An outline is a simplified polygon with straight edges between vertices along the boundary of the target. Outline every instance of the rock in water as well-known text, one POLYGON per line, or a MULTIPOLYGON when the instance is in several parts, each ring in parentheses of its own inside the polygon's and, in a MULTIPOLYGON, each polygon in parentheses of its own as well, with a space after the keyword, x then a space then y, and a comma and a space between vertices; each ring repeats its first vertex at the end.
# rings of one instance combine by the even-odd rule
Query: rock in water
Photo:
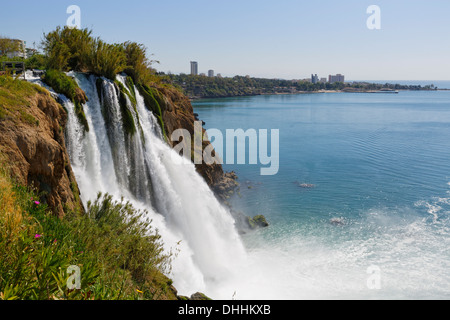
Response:
POLYGON ((345 222, 343 218, 333 218, 329 220, 330 224, 334 225, 335 226, 342 226, 346 223, 345 222))
POLYGON ((251 229, 265 228, 269 226, 269 224, 266 219, 265 216, 261 215, 258 215, 252 218, 248 218, 248 223, 251 229))
POLYGON ((313 188, 316 186, 313 184, 308 184, 305 183, 298 185, 302 188, 313 188))
POLYGON ((297 181, 294 183, 300 187, 300 188, 304 188, 309 189, 314 188, 317 186, 313 184, 303 183, 301 183, 297 181))

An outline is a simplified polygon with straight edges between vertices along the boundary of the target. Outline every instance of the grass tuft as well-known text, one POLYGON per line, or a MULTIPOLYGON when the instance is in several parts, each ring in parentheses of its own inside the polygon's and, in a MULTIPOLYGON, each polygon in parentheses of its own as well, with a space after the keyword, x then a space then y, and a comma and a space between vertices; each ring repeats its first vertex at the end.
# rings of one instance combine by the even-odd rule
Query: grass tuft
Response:
POLYGON ((27 112, 30 106, 28 98, 37 93, 45 94, 49 94, 48 91, 38 86, 22 80, 8 76, 0 76, 0 121, 3 120, 20 121, 36 126, 40 123, 36 118, 27 112))

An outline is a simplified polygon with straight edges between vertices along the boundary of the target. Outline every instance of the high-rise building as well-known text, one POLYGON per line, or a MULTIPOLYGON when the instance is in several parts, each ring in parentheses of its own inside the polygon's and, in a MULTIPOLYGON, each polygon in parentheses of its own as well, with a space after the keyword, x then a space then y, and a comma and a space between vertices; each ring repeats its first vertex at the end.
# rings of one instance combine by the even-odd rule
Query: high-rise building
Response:
POLYGON ((344 83, 345 81, 345 76, 341 74, 336 74, 338 75, 329 75, 329 83, 341 82, 344 83))
POLYGON ((214 77, 214 70, 209 70, 208 73, 208 77, 214 77))
POLYGON ((194 61, 189 62, 191 63, 191 75, 198 75, 198 62, 194 61))
POLYGON ((311 77, 311 81, 314 85, 315 84, 319 82, 319 78, 317 74, 313 75, 312 73, 311 77))

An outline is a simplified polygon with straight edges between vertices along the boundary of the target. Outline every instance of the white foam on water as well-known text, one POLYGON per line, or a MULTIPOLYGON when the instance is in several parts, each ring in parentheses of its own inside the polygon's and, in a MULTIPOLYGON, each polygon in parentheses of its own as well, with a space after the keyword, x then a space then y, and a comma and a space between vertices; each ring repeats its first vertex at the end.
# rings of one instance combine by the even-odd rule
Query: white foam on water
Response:
POLYGON ((383 210, 366 211, 360 219, 351 221, 347 226, 332 226, 327 222, 298 226, 297 232, 288 232, 291 226, 285 225, 274 226, 272 231, 264 231, 246 239, 250 264, 241 268, 241 277, 235 282, 230 282, 229 287, 235 289, 237 299, 446 299, 450 298, 450 276, 448 271, 450 266, 448 222, 437 222, 411 214, 410 218, 398 217, 396 212, 383 210), (372 265, 380 269, 380 290, 372 289, 368 284, 372 275, 367 272, 372 265))

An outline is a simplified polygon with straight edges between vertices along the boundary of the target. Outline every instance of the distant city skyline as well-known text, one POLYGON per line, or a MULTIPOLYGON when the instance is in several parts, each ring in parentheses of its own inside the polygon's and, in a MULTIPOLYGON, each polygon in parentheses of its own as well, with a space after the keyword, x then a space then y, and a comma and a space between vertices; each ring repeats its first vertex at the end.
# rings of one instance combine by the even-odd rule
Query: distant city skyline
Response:
MULTIPOLYGON (((320 77, 316 74, 311 74, 311 78, 305 78, 301 79, 294 78, 296 79, 285 79, 288 80, 294 80, 310 82, 314 84, 321 83, 331 83, 340 82, 344 83, 345 81, 345 75, 341 74, 332 75, 328 75, 328 78, 320 77)), ((198 75, 202 76, 215 77, 215 71, 211 69, 209 69, 207 74, 203 72, 199 73, 199 65, 198 61, 190 61, 190 75, 198 76, 198 75)), ((216 76, 221 77, 221 73, 216 76)), ((246 77, 250 77, 250 75, 246 75, 246 77)), ((179 74, 185 74, 183 72, 179 74)), ((241 76, 243 75, 238 75, 241 76)))
MULTIPOLYGON (((381 8, 381 29, 369 30, 367 8, 375 2, 363 0, 348 0, 339 2, 330 0, 315 1, 283 0, 278 1, 256 0, 218 2, 204 0, 180 1, 124 1, 50 0, 22 0, 19 20, 15 14, 5 14, 0 21, 0 35, 22 40, 28 43, 40 43, 44 34, 64 25, 68 17, 66 10, 71 5, 78 5, 81 10, 81 27, 93 29, 93 34, 110 43, 133 41, 145 44, 152 59, 162 62, 153 66, 160 72, 189 73, 188 61, 200 61, 202 73, 212 69, 220 71, 223 76, 245 75, 268 78, 296 79, 314 74, 326 76, 343 72, 349 80, 450 80, 450 50, 448 14, 450 10, 450 0, 419 1, 399 0, 395 1, 377 0, 375 4, 381 8)), ((7 2, 2 5, 2 12, 16 12, 17 5, 12 2, 7 2)))

